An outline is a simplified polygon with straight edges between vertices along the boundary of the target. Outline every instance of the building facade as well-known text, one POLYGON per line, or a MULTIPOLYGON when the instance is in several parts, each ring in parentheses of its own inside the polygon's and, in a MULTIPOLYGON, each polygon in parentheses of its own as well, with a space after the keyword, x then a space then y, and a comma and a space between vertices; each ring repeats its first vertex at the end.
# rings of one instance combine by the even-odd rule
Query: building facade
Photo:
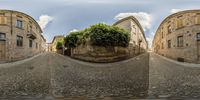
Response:
POLYGON ((36 21, 30 16, 24 13, 16 11, 10 10, 0 10, 0 62, 7 62, 19 60, 27 58, 35 55, 44 51, 44 46, 46 41, 42 34, 42 30, 36 21))
POLYGON ((129 17, 127 17, 120 20, 113 24, 115 26, 117 26, 124 29, 128 32, 130 33, 130 37, 129 50, 131 55, 139 54, 144 52, 148 49, 148 45, 143 29, 141 25, 137 19, 135 17, 131 16, 129 17))
POLYGON ((58 51, 56 47, 57 43, 57 42, 62 41, 64 42, 64 36, 62 35, 57 35, 56 37, 55 35, 51 43, 48 43, 48 51, 51 52, 57 53, 58 51))
POLYGON ((154 52, 156 53, 167 57, 173 59, 180 61, 184 61, 194 63, 200 63, 200 10, 186 10, 188 11, 183 11, 173 14, 169 16, 162 22, 158 28, 154 37, 153 43, 152 46, 154 52))

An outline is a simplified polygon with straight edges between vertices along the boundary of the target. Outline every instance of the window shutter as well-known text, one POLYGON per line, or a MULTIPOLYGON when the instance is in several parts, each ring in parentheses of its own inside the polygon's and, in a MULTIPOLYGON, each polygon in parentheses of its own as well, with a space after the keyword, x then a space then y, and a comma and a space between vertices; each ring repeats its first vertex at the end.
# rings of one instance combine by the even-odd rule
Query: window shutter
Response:
POLYGON ((0 15, 0 24, 2 24, 2 17, 0 15))
POLYGON ((200 16, 198 16, 197 19, 197 24, 200 24, 200 16))
POLYGON ((7 20, 6 17, 0 16, 0 24, 7 24, 7 20))

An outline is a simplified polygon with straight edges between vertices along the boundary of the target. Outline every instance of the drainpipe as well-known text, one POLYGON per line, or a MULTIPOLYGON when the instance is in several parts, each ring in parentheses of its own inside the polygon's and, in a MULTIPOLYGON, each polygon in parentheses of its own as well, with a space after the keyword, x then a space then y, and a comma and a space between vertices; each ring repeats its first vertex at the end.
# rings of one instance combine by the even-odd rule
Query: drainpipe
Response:
POLYGON ((8 48, 9 52, 8 50, 9 54, 10 55, 8 55, 11 61, 13 60, 12 53, 13 53, 12 50, 13 49, 12 40, 13 36, 12 38, 13 32, 13 20, 12 15, 13 17, 13 11, 11 11, 10 18, 10 23, 11 31, 10 29, 11 35, 11 39, 8 39, 8 44, 9 50, 8 48))

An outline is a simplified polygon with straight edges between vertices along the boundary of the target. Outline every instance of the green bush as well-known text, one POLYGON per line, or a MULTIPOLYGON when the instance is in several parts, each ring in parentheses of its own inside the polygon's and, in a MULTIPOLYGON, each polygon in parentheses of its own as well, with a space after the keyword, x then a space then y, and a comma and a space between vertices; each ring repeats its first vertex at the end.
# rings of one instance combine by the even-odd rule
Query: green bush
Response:
POLYGON ((62 49, 63 42, 62 41, 58 41, 56 45, 56 49, 62 49))
POLYGON ((75 48, 77 46, 79 39, 79 34, 81 33, 77 32, 71 32, 70 34, 65 37, 65 46, 69 48, 75 48))
POLYGON ((109 26, 105 24, 97 24, 92 26, 91 25, 90 33, 90 37, 92 45, 103 46, 118 46, 127 47, 129 43, 130 39, 130 37, 129 33, 122 29, 118 27, 113 26, 109 26))
POLYGON ((92 26, 89 28, 85 28, 87 29, 77 32, 72 32, 68 35, 66 36, 65 41, 65 46, 69 48, 74 48, 81 44, 85 44, 87 39, 90 38, 90 43, 91 41, 92 45, 103 46, 118 46, 127 47, 129 43, 130 39, 130 34, 124 30, 118 27, 106 25, 107 24, 97 24, 92 26))

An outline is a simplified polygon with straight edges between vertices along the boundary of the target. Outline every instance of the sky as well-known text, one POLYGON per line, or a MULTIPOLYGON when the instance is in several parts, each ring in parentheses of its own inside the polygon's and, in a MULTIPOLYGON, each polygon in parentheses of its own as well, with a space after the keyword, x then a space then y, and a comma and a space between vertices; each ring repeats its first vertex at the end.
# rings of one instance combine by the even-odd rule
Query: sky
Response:
POLYGON ((44 37, 48 40, 46 41, 50 43, 55 35, 66 35, 73 31, 81 30, 94 24, 101 23, 105 23, 112 26, 116 21, 129 16, 133 16, 137 18, 145 31, 145 35, 150 47, 155 33, 158 27, 163 20, 168 16, 179 11, 186 10, 196 9, 200 9, 200 0, 0 0, 0 9, 4 9, 15 10, 25 13, 31 16, 38 22, 42 29, 44 37))

